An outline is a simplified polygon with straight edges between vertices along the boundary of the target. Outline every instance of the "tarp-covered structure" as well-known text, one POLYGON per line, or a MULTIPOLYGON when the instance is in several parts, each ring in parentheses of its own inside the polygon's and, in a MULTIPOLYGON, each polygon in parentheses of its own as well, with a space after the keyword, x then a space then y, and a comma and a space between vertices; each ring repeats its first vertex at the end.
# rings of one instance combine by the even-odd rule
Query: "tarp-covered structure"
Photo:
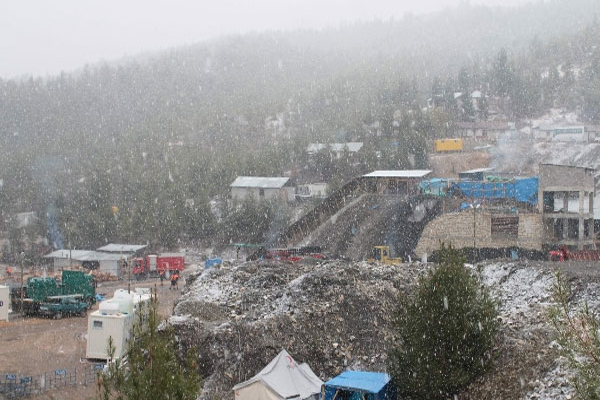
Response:
POLYGON ((282 350, 267 366, 252 378, 233 387, 236 400, 281 400, 285 399, 310 400, 318 400, 323 382, 317 377, 306 363, 301 364, 297 364, 287 351, 282 350))
POLYGON ((530 177, 528 178, 517 178, 506 181, 500 181, 496 182, 490 181, 479 182, 475 181, 466 181, 454 182, 450 191, 459 192, 466 197, 477 199, 509 199, 532 205, 536 205, 537 203, 539 180, 537 177, 530 177))
POLYGON ((389 375, 385 373, 370 372, 362 371, 347 371, 330 380, 323 385, 323 400, 397 400, 397 392, 389 375))

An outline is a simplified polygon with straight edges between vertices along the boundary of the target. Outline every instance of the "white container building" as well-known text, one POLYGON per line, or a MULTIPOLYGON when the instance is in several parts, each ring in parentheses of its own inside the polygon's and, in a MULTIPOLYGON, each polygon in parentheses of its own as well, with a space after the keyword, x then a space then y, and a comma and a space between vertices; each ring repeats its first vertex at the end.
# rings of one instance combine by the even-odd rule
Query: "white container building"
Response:
POLYGON ((10 304, 9 289, 7 286, 1 286, 0 284, 0 321, 8 321, 9 319, 9 308, 10 304))
POLYGON ((150 290, 137 288, 135 292, 129 293, 125 290, 120 289, 116 291, 114 297, 101 303, 98 310, 90 314, 88 318, 88 333, 86 355, 87 359, 98 359, 109 360, 108 347, 109 337, 112 337, 113 345, 115 351, 113 357, 120 359, 126 354, 129 340, 130 340, 137 313, 150 301, 150 290))

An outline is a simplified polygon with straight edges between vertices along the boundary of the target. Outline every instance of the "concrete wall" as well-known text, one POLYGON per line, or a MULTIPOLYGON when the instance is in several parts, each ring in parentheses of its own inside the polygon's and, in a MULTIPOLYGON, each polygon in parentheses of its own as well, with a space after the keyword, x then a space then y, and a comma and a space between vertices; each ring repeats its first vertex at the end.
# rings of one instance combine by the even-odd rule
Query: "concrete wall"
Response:
POLYGON ((426 225, 415 251, 416 257, 421 257, 425 253, 430 254, 440 248, 440 243, 451 244, 454 248, 473 247, 474 243, 473 235, 474 219, 475 219, 475 248, 500 248, 517 246, 523 248, 538 250, 542 250, 542 219, 540 214, 510 214, 519 217, 518 233, 517 237, 505 236, 491 237, 492 214, 484 210, 477 210, 475 216, 472 211, 445 214, 433 220, 426 225))
POLYGON ((251 195, 256 199, 263 199, 268 200, 277 198, 288 201, 292 201, 295 200, 295 191, 293 187, 287 187, 273 189, 264 189, 264 196, 260 195, 260 188, 241 188, 235 187, 231 188, 231 197, 236 198, 241 201, 245 199, 251 195))

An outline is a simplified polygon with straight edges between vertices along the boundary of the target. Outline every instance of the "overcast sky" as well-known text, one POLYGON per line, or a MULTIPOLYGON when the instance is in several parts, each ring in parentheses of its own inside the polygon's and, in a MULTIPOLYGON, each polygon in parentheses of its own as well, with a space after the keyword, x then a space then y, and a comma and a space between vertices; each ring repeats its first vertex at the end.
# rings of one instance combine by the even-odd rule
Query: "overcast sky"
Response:
MULTIPOLYGON (((407 12, 420 14, 455 6, 465 0, 212 0, 4 0, 0 0, 0 77, 5 78, 27 75, 40 76, 73 70, 88 63, 119 58, 123 56, 197 42, 225 34, 255 31, 336 26, 344 22, 377 18, 401 17, 407 12)), ((531 0, 471 0, 470 4, 515 5, 527 2, 531 0)))

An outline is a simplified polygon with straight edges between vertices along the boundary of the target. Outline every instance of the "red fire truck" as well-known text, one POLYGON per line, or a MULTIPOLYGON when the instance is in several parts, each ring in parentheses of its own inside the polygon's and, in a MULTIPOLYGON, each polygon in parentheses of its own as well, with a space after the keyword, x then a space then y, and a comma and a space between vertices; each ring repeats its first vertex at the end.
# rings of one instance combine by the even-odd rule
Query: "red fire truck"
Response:
POLYGON ((566 246, 556 250, 550 251, 549 254, 550 261, 557 261, 561 262, 568 261, 600 261, 600 250, 578 250, 570 251, 566 246))
POLYGON ((158 255, 149 255, 144 258, 134 258, 134 265, 132 271, 137 280, 145 279, 148 277, 157 277, 162 273, 169 275, 176 271, 178 272, 183 270, 185 261, 184 256, 178 253, 162 253, 158 255))

